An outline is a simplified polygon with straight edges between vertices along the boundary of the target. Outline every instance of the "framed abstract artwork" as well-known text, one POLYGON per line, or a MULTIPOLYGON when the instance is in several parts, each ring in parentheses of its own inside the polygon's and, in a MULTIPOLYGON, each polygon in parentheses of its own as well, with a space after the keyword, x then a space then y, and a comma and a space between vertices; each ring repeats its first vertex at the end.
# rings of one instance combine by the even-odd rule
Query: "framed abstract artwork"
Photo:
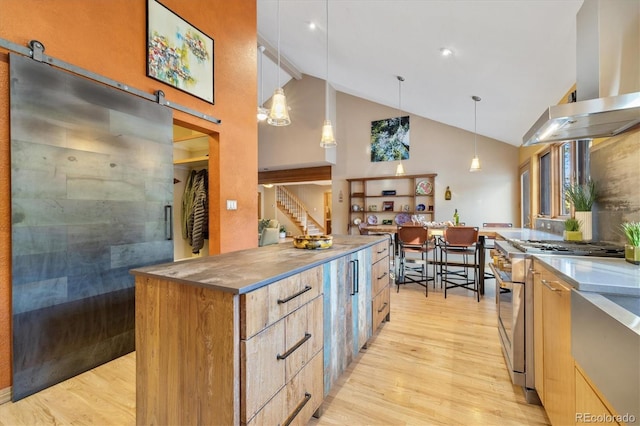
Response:
POLYGON ((409 159, 410 138, 410 125, 409 116, 405 116, 373 121, 371 123, 371 161, 376 162, 400 160, 405 160, 409 159))
POLYGON ((213 104, 214 100, 214 40, 167 8, 156 0, 147 0, 147 76, 153 78, 213 104))

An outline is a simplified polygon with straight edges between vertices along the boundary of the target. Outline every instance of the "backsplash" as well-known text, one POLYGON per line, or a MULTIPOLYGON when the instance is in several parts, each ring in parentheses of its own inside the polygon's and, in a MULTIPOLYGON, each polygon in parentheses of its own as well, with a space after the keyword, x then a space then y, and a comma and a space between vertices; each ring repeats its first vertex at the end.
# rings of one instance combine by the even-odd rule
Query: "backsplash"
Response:
POLYGON ((591 175, 597 186, 598 196, 593 209, 593 237, 598 240, 622 243, 626 242, 620 228, 620 224, 627 221, 640 221, 640 130, 618 136, 596 145, 591 150, 591 175))
POLYGON ((564 227, 564 220, 556 219, 540 218, 536 218, 535 225, 535 230, 543 231, 558 235, 563 235, 564 227))

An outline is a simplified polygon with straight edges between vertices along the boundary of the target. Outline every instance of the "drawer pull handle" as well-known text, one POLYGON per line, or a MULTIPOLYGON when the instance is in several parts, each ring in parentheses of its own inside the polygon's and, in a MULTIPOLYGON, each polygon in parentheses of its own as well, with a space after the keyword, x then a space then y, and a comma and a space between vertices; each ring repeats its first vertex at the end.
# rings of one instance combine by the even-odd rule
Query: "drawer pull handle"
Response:
POLYGON ((388 304, 387 302, 384 302, 383 306, 379 309, 378 308, 378 313, 379 313, 385 310, 388 304))
POLYGON ((277 354, 277 359, 279 360, 283 360, 287 358, 289 356, 308 340, 313 336, 309 333, 305 333, 304 337, 299 341, 291 348, 284 353, 283 355, 277 354))
POLYGON ((287 426, 291 424, 291 423, 295 418, 298 414, 310 400, 312 396, 309 392, 305 392, 304 399, 300 402, 296 408, 289 416, 285 421, 282 426, 287 426))
POLYGON ((279 304, 287 303, 289 301, 299 296, 312 289, 312 287, 307 285, 300 291, 284 299, 278 299, 277 302, 279 304))
POLYGON ((544 279, 541 280, 541 281, 543 285, 544 285, 552 291, 555 292, 560 292, 561 290, 550 285, 550 283, 557 283, 557 281, 548 281, 544 279))
POLYGON ((387 248, 385 247, 384 249, 380 250, 377 251, 377 254, 381 254, 385 252, 386 250, 387 252, 387 248))
POLYGON ((387 272, 385 272, 380 276, 376 278, 379 280, 380 280, 384 278, 386 275, 387 277, 387 272))

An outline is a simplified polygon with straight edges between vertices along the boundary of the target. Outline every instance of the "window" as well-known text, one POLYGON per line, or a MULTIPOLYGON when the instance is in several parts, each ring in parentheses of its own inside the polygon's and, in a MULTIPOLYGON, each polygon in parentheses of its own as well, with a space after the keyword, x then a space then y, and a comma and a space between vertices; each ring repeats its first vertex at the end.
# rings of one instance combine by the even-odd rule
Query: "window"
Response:
POLYGON ((552 214, 551 209, 551 152, 549 151, 540 157, 540 186, 539 184, 540 192, 540 215, 549 216, 552 214))

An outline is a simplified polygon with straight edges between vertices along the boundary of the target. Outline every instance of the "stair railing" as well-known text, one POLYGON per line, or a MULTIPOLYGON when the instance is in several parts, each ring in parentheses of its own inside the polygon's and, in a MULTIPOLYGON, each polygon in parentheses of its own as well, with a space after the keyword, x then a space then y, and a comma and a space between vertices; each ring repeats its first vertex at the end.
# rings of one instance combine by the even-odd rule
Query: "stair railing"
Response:
POLYGON ((285 188, 278 185, 276 188, 276 202, 279 208, 289 215, 289 216, 294 223, 301 228, 304 234, 307 234, 308 228, 308 223, 311 223, 320 230, 321 233, 324 233, 324 227, 317 223, 308 212, 305 205, 292 193, 285 188))

